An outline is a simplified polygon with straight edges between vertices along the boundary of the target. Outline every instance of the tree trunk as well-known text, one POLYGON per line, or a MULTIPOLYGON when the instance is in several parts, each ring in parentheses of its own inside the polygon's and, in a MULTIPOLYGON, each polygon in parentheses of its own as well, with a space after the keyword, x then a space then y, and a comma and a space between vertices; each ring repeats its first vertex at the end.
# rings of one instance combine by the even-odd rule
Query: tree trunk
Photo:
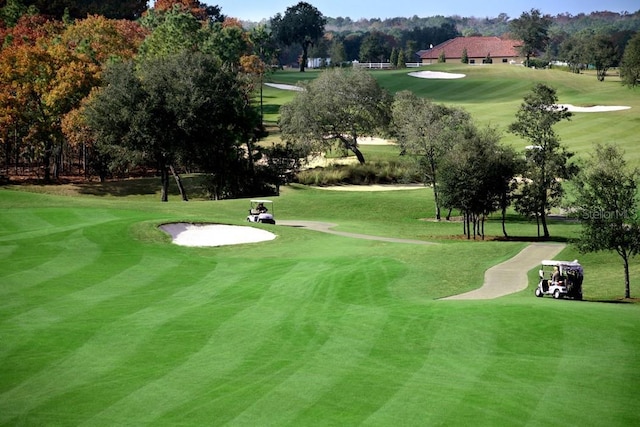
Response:
POLYGON ((469 212, 465 213, 465 218, 467 233, 467 239, 470 240, 471 236, 470 234, 471 220, 469 212))
POLYGON ((160 169, 161 171, 161 184, 162 188, 161 193, 161 202, 168 202, 168 198, 169 174, 166 166, 162 165, 160 169))
POLYGON ((546 218, 546 214, 542 213, 540 216, 542 224, 543 230, 543 237, 547 240, 550 236, 547 224, 546 218))
POLYGON ((625 288, 625 298, 629 299, 630 297, 631 299, 630 292, 630 285, 629 264, 628 255, 625 250, 622 255, 624 263, 625 288))
POLYGON ((174 167, 171 165, 169 165, 170 170, 176 182, 183 201, 188 201, 188 198, 182 182, 180 177, 175 171, 174 167))
POLYGON ((44 171, 44 182, 47 183, 51 182, 51 173, 50 169, 52 152, 52 144, 50 141, 46 141, 45 143, 43 159, 44 171))
POLYGON ((365 159, 362 153, 356 145, 352 145, 350 148, 352 152, 356 155, 357 159, 361 165, 364 164, 365 164, 365 159))
POLYGON ((306 41, 302 43, 302 56, 301 61, 299 65, 299 71, 301 72, 305 72, 305 69, 308 57, 308 48, 311 43, 307 41, 306 41))
POLYGON ((507 194, 503 193, 502 200, 502 219, 501 217, 502 225, 502 229, 504 237, 507 238, 508 236, 506 229, 506 212, 507 210, 506 195, 507 194))
POLYGON ((437 169, 434 161, 430 161, 431 174, 432 180, 431 182, 433 187, 434 198, 436 215, 436 220, 441 221, 441 213, 439 201, 439 196, 437 188, 437 179, 436 175, 437 173, 437 169))

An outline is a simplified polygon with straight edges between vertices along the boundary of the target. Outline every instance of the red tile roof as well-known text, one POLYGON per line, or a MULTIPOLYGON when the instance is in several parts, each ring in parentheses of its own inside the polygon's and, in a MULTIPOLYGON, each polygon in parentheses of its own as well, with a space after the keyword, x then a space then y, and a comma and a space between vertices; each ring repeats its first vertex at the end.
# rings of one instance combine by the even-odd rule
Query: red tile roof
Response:
POLYGON ((489 54, 492 58, 499 57, 511 57, 515 58, 520 56, 517 47, 523 45, 521 41, 509 39, 503 39, 494 36, 490 37, 484 37, 476 36, 474 37, 458 37, 447 41, 427 50, 422 50, 418 52, 418 56, 422 59, 432 59, 437 60, 443 50, 447 59, 454 58, 462 58, 463 49, 467 48, 467 56, 470 58, 486 58, 489 54))

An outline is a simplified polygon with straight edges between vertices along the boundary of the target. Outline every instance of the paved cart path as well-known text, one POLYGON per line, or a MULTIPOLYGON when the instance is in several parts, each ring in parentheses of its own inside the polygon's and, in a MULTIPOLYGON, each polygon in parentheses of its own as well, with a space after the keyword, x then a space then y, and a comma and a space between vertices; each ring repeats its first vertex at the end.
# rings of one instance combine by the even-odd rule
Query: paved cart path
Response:
POLYGON ((543 259, 552 259, 565 248, 566 245, 555 243, 532 243, 512 258, 502 263, 489 268, 485 273, 484 283, 481 288, 461 294, 443 298, 445 300, 464 300, 491 299, 521 291, 527 288, 528 284, 528 279, 527 274, 529 270, 540 264, 543 259))

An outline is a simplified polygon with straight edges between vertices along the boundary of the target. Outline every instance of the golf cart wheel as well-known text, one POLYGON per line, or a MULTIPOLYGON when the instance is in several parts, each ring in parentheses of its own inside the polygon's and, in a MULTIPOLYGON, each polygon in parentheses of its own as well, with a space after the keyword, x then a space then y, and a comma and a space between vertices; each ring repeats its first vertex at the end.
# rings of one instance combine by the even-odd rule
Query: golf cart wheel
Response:
POLYGON ((557 289, 556 289, 553 294, 553 296, 555 299, 559 299, 561 298, 560 293, 561 292, 557 289))
POLYGON ((543 293, 540 288, 536 288, 535 291, 536 298, 537 297, 543 297, 543 293))

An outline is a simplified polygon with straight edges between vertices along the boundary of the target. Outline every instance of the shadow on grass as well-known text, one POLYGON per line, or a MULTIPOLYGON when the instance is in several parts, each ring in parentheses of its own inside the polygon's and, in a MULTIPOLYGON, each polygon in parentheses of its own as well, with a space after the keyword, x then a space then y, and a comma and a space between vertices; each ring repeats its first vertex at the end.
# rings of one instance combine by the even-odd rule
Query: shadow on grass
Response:
MULTIPOLYGON (((142 178, 108 181, 103 183, 97 182, 79 183, 75 185, 80 194, 102 197, 109 196, 121 197, 150 195, 159 194, 161 190, 161 184, 159 176, 142 178)), ((206 197, 202 182, 203 178, 199 176, 183 176, 181 178, 186 191, 189 198, 201 198, 206 197)), ((169 187, 169 196, 179 196, 179 192, 177 186, 172 180, 169 187)))
POLYGON ((271 114, 276 115, 274 114, 279 114, 280 106, 281 105, 273 104, 263 104, 262 109, 263 107, 263 113, 266 114, 271 114))
POLYGON ((640 304, 640 298, 622 298, 618 299, 613 299, 609 300, 603 299, 593 299, 583 300, 583 302, 601 303, 614 304, 620 304, 624 305, 629 304, 640 304))

